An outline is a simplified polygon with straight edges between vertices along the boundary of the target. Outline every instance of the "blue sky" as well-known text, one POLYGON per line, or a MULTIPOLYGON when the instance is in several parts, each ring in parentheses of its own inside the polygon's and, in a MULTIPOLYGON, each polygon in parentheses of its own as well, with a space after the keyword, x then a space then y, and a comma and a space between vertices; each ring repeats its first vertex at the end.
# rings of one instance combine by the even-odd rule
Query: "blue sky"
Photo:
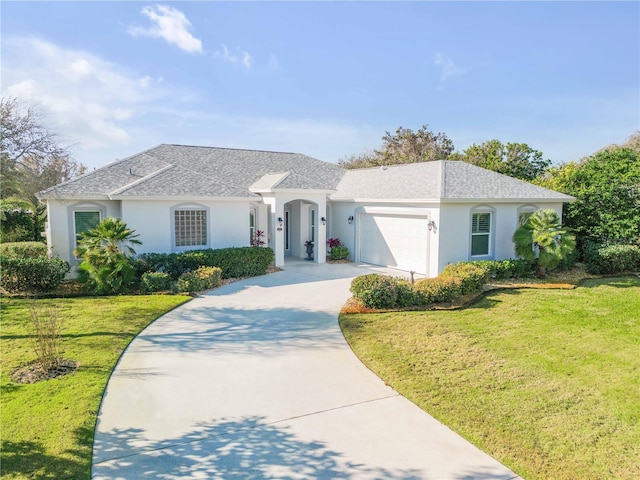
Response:
POLYGON ((459 150, 490 139, 528 143, 556 163, 577 160, 611 143, 620 143, 640 127, 640 3, 634 2, 339 2, 2 2, 2 92, 39 104, 48 114, 48 123, 72 146, 73 157, 92 168, 163 143, 173 143, 300 152, 329 162, 381 146, 382 135, 401 126, 416 130, 426 123, 433 132, 445 132, 459 150))

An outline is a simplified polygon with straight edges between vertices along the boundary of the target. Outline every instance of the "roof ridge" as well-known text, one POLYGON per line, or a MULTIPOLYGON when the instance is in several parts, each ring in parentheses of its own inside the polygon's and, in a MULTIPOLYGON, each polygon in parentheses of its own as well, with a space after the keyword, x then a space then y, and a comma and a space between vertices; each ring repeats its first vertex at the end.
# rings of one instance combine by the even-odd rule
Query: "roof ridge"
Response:
POLYGON ((229 150, 251 152, 270 153, 274 153, 292 155, 305 155, 300 153, 294 152, 286 152, 273 150, 253 149, 247 149, 231 147, 220 147, 197 145, 173 144, 162 144, 160 145, 169 146, 179 147, 196 148, 208 149, 223 150, 229 150))
POLYGON ((136 154, 130 155, 122 159, 116 160, 96 169, 88 171, 83 174, 60 183, 50 187, 35 194, 39 199, 39 195, 48 193, 60 187, 65 186, 71 184, 97 172, 116 165, 120 164, 133 158, 139 156, 144 155, 148 155, 149 157, 156 158, 146 153, 157 148, 163 144, 160 144, 143 151, 136 154))
POLYGON ((108 196, 121 194, 133 187, 138 185, 176 166, 172 164, 168 164, 156 171, 149 174, 111 192, 107 193, 108 196))

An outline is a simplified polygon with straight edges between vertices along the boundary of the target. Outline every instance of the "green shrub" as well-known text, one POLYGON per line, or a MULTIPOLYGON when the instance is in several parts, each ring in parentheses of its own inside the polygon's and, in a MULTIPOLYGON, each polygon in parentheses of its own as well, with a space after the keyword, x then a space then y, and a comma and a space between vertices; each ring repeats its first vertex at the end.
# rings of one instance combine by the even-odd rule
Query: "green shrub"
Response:
POLYGON ((533 274, 534 268, 534 264, 524 259, 507 259, 503 260, 486 260, 466 262, 459 262, 462 263, 468 263, 481 266, 488 269, 489 277, 495 279, 520 278, 530 276, 533 274))
POLYGON ((360 300, 365 307, 375 309, 380 309, 395 308, 397 300, 397 278, 379 274, 368 274, 353 278, 350 289, 356 299, 360 300))
POLYGON ((229 278, 248 277, 265 274, 274 259, 273 249, 261 247, 240 247, 238 248, 212 249, 195 250, 179 253, 164 254, 160 253, 147 253, 139 255, 136 260, 136 270, 139 277, 148 272, 161 272, 168 273, 174 281, 187 272, 192 271, 202 266, 210 267, 215 266, 221 268, 223 278, 229 278))
POLYGON ((425 304, 436 303, 445 303, 454 301, 462 295, 462 282, 459 278, 453 277, 439 277, 435 278, 427 278, 419 280, 415 283, 415 287, 423 296, 425 304))
POLYGON ((10 292, 22 291, 23 292, 44 292, 56 289, 62 282, 71 269, 67 262, 57 258, 16 258, 4 256, 0 256, 0 261, 2 268, 2 273, 0 277, 0 283, 3 288, 10 292))
POLYGON ((41 242, 29 241, 27 242, 13 242, 0 244, 0 255, 17 258, 46 258, 48 255, 47 245, 41 242))
POLYGON ((428 305, 429 301, 421 290, 418 289, 412 284, 406 280, 398 279, 396 283, 396 308, 402 308, 419 307, 428 305))
POLYGON ((272 248, 253 246, 251 247, 236 247, 220 249, 197 250, 180 254, 189 258, 198 258, 202 266, 215 266, 221 268, 222 272, 222 278, 229 278, 250 277, 265 274, 267 270, 274 260, 274 254, 272 248))
POLYGON ((340 260, 348 258, 349 254, 349 252, 348 248, 342 245, 341 245, 336 246, 331 248, 330 257, 333 260, 340 260))
POLYGON ((462 295, 470 294, 481 290, 489 277, 491 269, 488 265, 469 262, 458 262, 460 263, 446 265, 439 278, 457 278, 460 282, 460 289, 462 295))
POLYGON ((585 261, 587 268, 590 273, 601 274, 609 274, 640 270, 640 247, 633 245, 608 245, 590 244, 585 250, 585 261))
POLYGON ((182 274, 177 281, 177 290, 180 292, 196 292, 211 289, 221 285, 222 271, 219 267, 199 267, 196 270, 182 274))
POLYGON ((170 275, 164 272, 147 272, 142 275, 141 280, 141 285, 144 291, 149 292, 157 292, 162 291, 171 290, 173 282, 170 275))

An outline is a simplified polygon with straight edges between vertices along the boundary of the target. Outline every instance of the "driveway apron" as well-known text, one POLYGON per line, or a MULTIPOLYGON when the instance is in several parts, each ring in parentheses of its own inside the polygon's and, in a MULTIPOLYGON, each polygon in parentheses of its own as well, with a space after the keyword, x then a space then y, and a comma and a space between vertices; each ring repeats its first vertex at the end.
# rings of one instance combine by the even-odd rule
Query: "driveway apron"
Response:
POLYGON ((133 341, 119 362, 109 382, 100 409, 94 444, 92 472, 93 479, 193 478, 204 479, 467 479, 518 479, 515 474, 399 395, 359 362, 343 338, 337 323, 337 314, 349 295, 349 283, 354 276, 384 270, 348 264, 322 265, 292 261, 283 271, 230 284, 197 298, 158 319, 133 341))

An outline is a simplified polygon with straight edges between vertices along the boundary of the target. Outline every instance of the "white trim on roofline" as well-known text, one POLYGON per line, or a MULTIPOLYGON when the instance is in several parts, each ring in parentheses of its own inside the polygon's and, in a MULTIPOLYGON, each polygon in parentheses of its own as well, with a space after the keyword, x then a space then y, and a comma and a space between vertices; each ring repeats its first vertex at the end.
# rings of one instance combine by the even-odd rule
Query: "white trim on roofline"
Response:
POLYGON ((181 201, 188 202, 192 201, 209 202, 213 201, 228 202, 255 202, 260 200, 260 196, 234 197, 225 197, 203 196, 188 196, 182 195, 168 196, 145 196, 111 195, 107 198, 110 200, 131 201, 181 201))
POLYGON ((442 198, 440 203, 454 203, 458 204, 467 203, 483 203, 487 204, 500 203, 567 203, 575 201, 576 197, 566 196, 566 198, 554 198, 550 197, 544 198, 537 198, 535 197, 531 198, 527 197, 509 198, 491 198, 487 197, 481 198, 442 198))
POLYGON ((410 199, 402 198, 404 199, 392 198, 330 198, 328 199, 332 202, 337 203, 341 202, 348 203, 395 203, 393 204, 402 203, 419 203, 440 204, 442 199, 436 198, 420 198, 410 199))

